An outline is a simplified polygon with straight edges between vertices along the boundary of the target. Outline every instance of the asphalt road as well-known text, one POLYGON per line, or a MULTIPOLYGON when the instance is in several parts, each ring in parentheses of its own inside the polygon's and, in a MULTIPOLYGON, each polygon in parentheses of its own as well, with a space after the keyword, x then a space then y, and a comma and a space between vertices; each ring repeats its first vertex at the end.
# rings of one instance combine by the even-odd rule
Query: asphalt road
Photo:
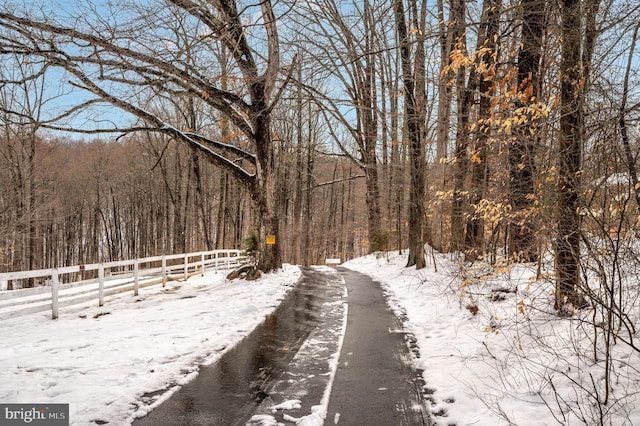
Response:
MULTIPOLYGON (((305 268, 300 281, 271 315, 245 339, 210 366, 202 366, 197 377, 144 417, 135 421, 133 426, 239 426, 263 424, 252 420, 255 415, 270 414, 272 406, 294 399, 302 403, 294 409, 287 409, 286 415, 298 418, 308 415, 314 406, 319 405, 329 382, 329 357, 337 352, 344 316, 345 302, 348 309, 346 331, 330 398, 325 425, 365 425, 370 426, 429 425, 429 417, 421 391, 423 387, 420 374, 411 368, 410 336, 403 331, 402 322, 388 309, 381 286, 365 275, 343 268, 334 271, 305 268), (345 299, 345 286, 348 292, 345 299)), ((150 401, 164 391, 148 394, 150 401)), ((291 424, 281 418, 282 424, 291 424)))
POLYGON ((402 323, 389 309, 379 283, 375 282, 365 275, 343 268, 337 269, 344 278, 348 292, 348 312, 347 327, 337 371, 331 394, 325 425, 356 425, 379 426, 410 425, 430 425, 429 418, 422 392, 423 384, 419 372, 413 370, 410 364, 412 355, 409 346, 409 337, 403 330, 402 323))

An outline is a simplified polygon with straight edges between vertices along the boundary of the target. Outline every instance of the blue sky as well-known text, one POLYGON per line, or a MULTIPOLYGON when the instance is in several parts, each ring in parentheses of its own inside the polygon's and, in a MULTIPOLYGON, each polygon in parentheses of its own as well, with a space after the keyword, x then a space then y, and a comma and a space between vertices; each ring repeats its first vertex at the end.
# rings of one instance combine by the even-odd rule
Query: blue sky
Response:
MULTIPOLYGON (((72 86, 69 82, 72 78, 63 70, 58 68, 50 68, 45 75, 45 93, 43 98, 46 102, 43 108, 43 119, 49 119, 58 115, 74 106, 91 99, 95 99, 95 95, 72 86)), ((132 115, 106 103, 93 105, 90 109, 76 113, 71 118, 59 123, 61 127, 68 126, 85 130, 91 130, 102 128, 126 127, 135 119, 132 115)), ((88 2, 77 2, 73 0, 44 0, 38 4, 31 4, 31 7, 40 9, 40 4, 45 15, 51 11, 60 17, 69 17, 76 13, 79 4, 86 6, 88 2)), ((91 1, 91 6, 102 15, 107 17, 110 13, 104 2, 91 1)), ((64 133, 68 137, 75 139, 90 139, 101 135, 92 136, 79 133, 64 133)))

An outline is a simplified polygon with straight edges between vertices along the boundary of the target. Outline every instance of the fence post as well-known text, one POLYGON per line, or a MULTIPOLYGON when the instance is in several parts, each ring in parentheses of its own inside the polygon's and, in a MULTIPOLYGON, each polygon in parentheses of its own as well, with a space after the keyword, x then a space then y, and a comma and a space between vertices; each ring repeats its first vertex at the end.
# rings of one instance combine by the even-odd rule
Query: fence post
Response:
POLYGON ((52 319, 57 319, 59 316, 59 302, 58 298, 59 288, 59 279, 57 269, 53 269, 52 274, 52 319))
POLYGON ((101 263, 98 268, 99 291, 99 305, 100 307, 104 305, 104 280, 105 282, 104 275, 104 267, 101 263))
POLYGON ((185 253, 184 258, 184 280, 187 280, 188 278, 188 254, 185 253))
POLYGON ((167 270, 166 259, 166 255, 163 255, 162 258, 162 286, 164 287, 166 286, 167 278, 167 270))
POLYGON ((134 260, 134 296, 138 296, 139 290, 139 268, 138 259, 134 260))
POLYGON ((202 253, 201 258, 201 275, 204 276, 205 274, 205 255, 206 254, 202 253))
POLYGON ((214 268, 217 273, 218 269, 218 257, 219 252, 217 249, 214 253, 214 257, 215 261, 214 264, 214 268))

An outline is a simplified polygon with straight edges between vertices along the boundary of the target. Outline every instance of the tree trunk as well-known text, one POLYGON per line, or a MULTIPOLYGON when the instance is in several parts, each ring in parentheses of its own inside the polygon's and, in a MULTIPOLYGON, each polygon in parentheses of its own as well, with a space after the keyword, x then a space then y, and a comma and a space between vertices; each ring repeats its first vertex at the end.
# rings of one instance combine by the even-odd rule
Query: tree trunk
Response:
MULTIPOLYGON (((508 156, 510 183, 509 197, 512 210, 513 219, 509 226, 509 254, 517 261, 534 262, 537 252, 534 243, 532 216, 530 211, 534 205, 535 188, 534 184, 535 170, 535 151, 540 137, 537 131, 537 118, 529 116, 525 123, 515 128, 515 139, 509 147, 508 156)), ((518 72, 517 79, 519 99, 515 105, 519 108, 527 107, 530 103, 539 102, 540 90, 540 63, 543 46, 542 41, 546 10, 544 0, 523 0, 521 5, 522 29, 520 48, 518 52, 518 72)))
POLYGON ((278 174, 275 166, 274 149, 271 134, 271 123, 270 116, 266 113, 267 109, 264 90, 264 82, 258 80, 252 87, 252 98, 254 102, 251 107, 254 113, 252 121, 257 152, 256 165, 255 183, 252 187, 252 197, 257 206, 259 225, 260 252, 258 268, 264 271, 270 271, 281 268, 281 256, 279 236, 279 222, 277 206, 278 185, 276 181, 278 174))
MULTIPOLYGON (((302 241, 301 237, 302 231, 302 222, 303 200, 304 195, 303 188, 303 174, 304 160, 303 151, 304 145, 303 130, 303 109, 302 88, 298 85, 296 96, 296 130, 297 142, 296 151, 295 186, 293 214, 294 218, 293 230, 294 234, 293 240, 292 263, 299 264, 302 260, 302 241)), ((298 68, 298 80, 302 82, 302 64, 301 55, 299 54, 300 62, 298 68)), ((309 121, 312 118, 308 117, 309 121)))
MULTIPOLYGON (((490 75, 495 66, 494 54, 496 54, 499 25, 502 4, 500 0, 485 0, 483 4, 483 12, 476 51, 480 53, 471 73, 470 80, 473 80, 473 88, 479 98, 477 117, 477 126, 478 130, 475 136, 475 145, 471 162, 471 204, 477 206, 486 195, 489 174, 487 158, 488 142, 491 127, 488 122, 492 112, 491 105, 491 99, 495 90, 495 83, 490 75), (478 69, 485 70, 487 74, 478 71, 478 69)), ((484 222, 479 214, 473 214, 467 222, 466 243, 467 250, 466 255, 468 261, 475 261, 483 251, 484 241, 484 222)))
MULTIPOLYGON (((414 24, 418 29, 414 66, 411 63, 411 41, 407 28, 403 0, 396 0, 395 5, 396 26, 400 47, 405 98, 405 105, 411 165, 410 174, 411 182, 409 204, 409 252, 407 266, 415 265, 417 270, 426 267, 424 251, 425 213, 424 205, 425 191, 425 164, 424 127, 426 111, 424 103, 425 96, 424 87, 425 82, 424 55, 424 38, 421 34, 424 28, 424 20, 417 16, 417 8, 414 7, 414 24)), ((422 9, 424 12, 425 4, 422 9)))
POLYGON ((375 154, 370 154, 364 170, 366 178, 366 194, 367 216, 369 243, 369 252, 371 252, 374 248, 373 240, 379 237, 381 233, 381 213, 379 199, 378 172, 377 165, 375 158, 375 154))
MULTIPOLYGON (((369 252, 379 248, 371 242, 382 235, 381 222, 380 195, 379 185, 377 153, 378 130, 377 89, 375 68, 376 64, 375 57, 368 53, 365 57, 360 92, 362 96, 363 108, 361 117, 364 136, 363 144, 364 148, 363 156, 364 170, 366 178, 366 201, 368 208, 368 222, 369 252)), ((374 42, 375 36, 375 23, 370 4, 365 0, 364 15, 365 52, 373 52, 376 47, 374 42)))
MULTIPOLYGON (((445 17, 444 0, 437 0, 438 20, 438 35, 440 42, 440 77, 438 81, 438 105, 437 114, 436 153, 435 176, 434 180, 436 190, 446 190, 446 179, 449 137, 451 121, 452 87, 454 77, 448 68, 451 63, 451 53, 454 33, 453 29, 449 29, 445 17)), ((437 227, 435 231, 436 237, 432 239, 432 246, 442 252, 445 248, 445 215, 439 208, 433 212, 433 224, 437 227)))
POLYGON ((582 104, 583 88, 583 67, 581 61, 581 31, 582 25, 580 0, 562 0, 562 45, 560 69, 561 92, 560 97, 559 174, 558 217, 558 233, 555 245, 556 288, 555 303, 556 309, 573 308, 582 306, 583 298, 580 292, 580 246, 581 226, 579 196, 580 174, 582 168, 583 118, 582 104))
MULTIPOLYGON (((312 263, 311 252, 311 233, 312 217, 313 185, 314 159, 313 151, 314 149, 311 132, 309 131, 307 146, 306 171, 305 194, 304 215, 302 220, 303 226, 303 255, 304 265, 308 266, 312 263)), ((309 104, 309 111, 311 111, 311 104, 309 104)))
MULTIPOLYGON (((467 175, 468 160, 467 156, 468 142, 469 105, 471 98, 468 94, 466 86, 466 66, 458 63, 455 80, 457 111, 457 118, 456 139, 454 156, 453 191, 451 222, 451 244, 454 251, 464 250, 464 242, 465 223, 464 218, 466 199, 464 188, 465 179, 467 175)), ((453 32, 452 39, 456 44, 456 48, 466 55, 465 15, 466 8, 464 0, 451 0, 451 18, 453 22, 451 30, 453 32)))

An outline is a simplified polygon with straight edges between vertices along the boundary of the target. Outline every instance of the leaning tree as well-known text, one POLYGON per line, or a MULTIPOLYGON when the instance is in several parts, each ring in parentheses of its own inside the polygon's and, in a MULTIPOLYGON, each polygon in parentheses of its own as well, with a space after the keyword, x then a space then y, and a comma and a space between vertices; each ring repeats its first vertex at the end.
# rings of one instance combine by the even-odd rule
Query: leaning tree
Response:
MULTIPOLYGON (((271 115, 285 84, 278 86, 281 57, 275 12, 271 0, 242 4, 235 0, 162 0, 148 4, 124 2, 95 7, 90 3, 70 11, 45 10, 25 5, 24 11, 4 2, 0 10, 0 55, 9 55, 27 63, 40 63, 57 76, 64 75, 66 83, 87 96, 66 98, 67 106, 43 123, 44 127, 77 131, 129 133, 142 130, 160 133, 202 152, 211 163, 226 170, 248 189, 255 203, 262 246, 259 267, 264 270, 279 269, 281 262, 278 235, 276 196, 275 149, 272 136, 271 115), (222 120, 231 123, 245 142, 242 147, 215 140, 215 132, 195 130, 154 108, 154 99, 190 98, 211 112, 211 121, 222 120), (105 102, 135 116, 135 125, 119 125, 88 130, 80 128, 69 117, 105 102), (231 71, 222 69, 215 61, 221 49, 229 53, 233 67, 231 71), (275 236, 266 245, 267 235, 275 236)), ((4 80, 1 84, 19 83, 4 80)))

